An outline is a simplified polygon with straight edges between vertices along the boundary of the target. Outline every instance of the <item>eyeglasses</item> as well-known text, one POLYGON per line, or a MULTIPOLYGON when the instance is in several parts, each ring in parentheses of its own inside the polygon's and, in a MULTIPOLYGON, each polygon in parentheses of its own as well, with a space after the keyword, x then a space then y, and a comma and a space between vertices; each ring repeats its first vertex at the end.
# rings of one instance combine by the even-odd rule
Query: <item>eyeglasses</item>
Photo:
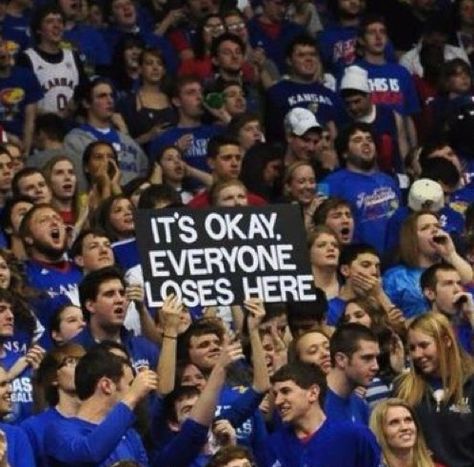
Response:
POLYGON ((217 25, 217 24, 215 25, 208 25, 204 26, 204 31, 209 32, 217 33, 221 33, 225 32, 225 27, 221 24, 217 25))
POLYGON ((246 26, 244 22, 241 22, 237 23, 231 24, 227 26, 227 31, 235 33, 236 32, 240 32, 246 29, 246 26))

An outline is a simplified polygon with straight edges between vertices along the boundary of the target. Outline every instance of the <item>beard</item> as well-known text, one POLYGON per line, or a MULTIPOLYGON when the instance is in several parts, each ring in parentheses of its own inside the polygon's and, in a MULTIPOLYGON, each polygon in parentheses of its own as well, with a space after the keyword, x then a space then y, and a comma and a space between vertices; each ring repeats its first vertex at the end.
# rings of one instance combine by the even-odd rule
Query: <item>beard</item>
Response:
POLYGON ((368 160, 356 155, 351 154, 347 154, 347 162, 351 164, 361 170, 367 172, 371 171, 375 166, 376 162, 375 155, 372 159, 368 160))
POLYGON ((36 240, 33 246, 36 251, 40 253, 46 257, 52 262, 56 262, 61 260, 66 250, 66 238, 62 246, 63 247, 55 247, 48 244, 42 241, 36 240))

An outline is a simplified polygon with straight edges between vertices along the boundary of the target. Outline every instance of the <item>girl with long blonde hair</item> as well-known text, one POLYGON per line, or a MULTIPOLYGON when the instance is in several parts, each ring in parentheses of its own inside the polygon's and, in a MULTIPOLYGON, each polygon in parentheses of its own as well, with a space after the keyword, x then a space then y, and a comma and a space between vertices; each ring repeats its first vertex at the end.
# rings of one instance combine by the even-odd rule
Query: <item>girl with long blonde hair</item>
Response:
POLYGON ((408 348, 411 359, 411 370, 402 376, 395 383, 395 394, 415 409, 426 437, 429 448, 433 451, 435 460, 450 466, 474 466, 474 363, 472 357, 464 353, 459 346, 453 329, 447 318, 440 313, 430 312, 416 318, 408 327, 408 348))
POLYGON ((377 404, 372 412, 370 420, 370 428, 375 435, 381 448, 383 462, 386 467, 435 467, 429 452, 417 418, 413 408, 404 401, 396 398, 391 398, 377 404))

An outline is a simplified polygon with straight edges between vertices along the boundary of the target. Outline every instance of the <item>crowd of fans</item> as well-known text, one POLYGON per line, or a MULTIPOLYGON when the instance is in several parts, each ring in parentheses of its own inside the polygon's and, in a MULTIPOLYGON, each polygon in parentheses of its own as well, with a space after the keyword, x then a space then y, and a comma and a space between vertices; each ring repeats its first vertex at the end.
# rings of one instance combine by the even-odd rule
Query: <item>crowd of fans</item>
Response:
POLYGON ((0 467, 68 466, 245 467, 474 467, 474 93, 474 0, 55 0, 0 0, 0 467), (159 310, 147 303, 134 221, 139 209, 191 209, 275 205, 290 202, 298 207, 308 242, 293 247, 308 254, 318 298, 314 302, 264 303, 255 297, 229 306, 185 307, 178 295, 168 294, 159 310))

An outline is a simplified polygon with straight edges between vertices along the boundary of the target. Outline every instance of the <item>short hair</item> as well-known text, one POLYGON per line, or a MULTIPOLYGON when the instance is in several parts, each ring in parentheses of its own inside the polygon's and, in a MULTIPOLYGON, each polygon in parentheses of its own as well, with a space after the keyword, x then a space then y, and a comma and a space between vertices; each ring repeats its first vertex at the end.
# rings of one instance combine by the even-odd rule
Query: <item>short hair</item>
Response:
POLYGON ((182 400, 189 399, 193 397, 199 397, 200 393, 199 389, 194 386, 177 386, 172 392, 165 396, 164 401, 164 412, 166 421, 177 423, 177 416, 175 404, 182 400))
POLYGON ((34 10, 32 18, 30 24, 30 28, 33 39, 36 44, 40 43, 41 39, 38 31, 41 27, 41 25, 46 16, 53 14, 60 15, 64 22, 65 18, 62 11, 59 6, 53 3, 49 3, 39 7, 34 10))
POLYGON ((19 234, 22 239, 31 236, 31 232, 30 225, 32 219, 36 212, 42 209, 50 209, 54 211, 59 214, 56 208, 50 204, 42 203, 40 204, 34 204, 32 208, 26 213, 21 222, 19 229, 19 234))
POLYGON ((165 64, 165 59, 164 61, 163 55, 160 49, 156 47, 145 47, 140 53, 138 58, 138 62, 140 66, 143 65, 144 59, 146 55, 150 55, 160 60, 162 64, 165 64))
POLYGON ((179 98, 181 92, 183 88, 189 84, 197 83, 202 86, 202 82, 200 78, 196 75, 190 74, 186 74, 180 76, 176 79, 171 91, 171 98, 179 98))
POLYGON ((214 454, 208 463, 206 467, 226 467, 228 463, 234 460, 242 459, 246 459, 250 462, 251 466, 256 466, 255 460, 252 454, 248 448, 244 446, 240 445, 229 445, 221 448, 214 454))
POLYGON ((227 126, 227 133, 232 137, 236 139, 238 138, 239 133, 243 127, 247 124, 251 122, 257 121, 262 124, 261 116, 257 113, 251 112, 246 112, 240 115, 234 116, 227 126))
POLYGON ((62 142, 67 134, 67 129, 63 119, 55 113, 49 112, 51 113, 43 113, 38 115, 35 120, 35 132, 37 133, 41 131, 47 135, 47 137, 55 141, 62 142))
POLYGON ((292 381, 301 388, 306 390, 316 384, 320 389, 319 398, 319 404, 323 407, 327 385, 325 376, 319 367, 311 364, 297 361, 284 365, 271 376, 271 383, 273 384, 286 381, 292 381))
POLYGON ((288 45, 286 49, 286 58, 290 58, 294 52, 295 48, 298 46, 309 46, 314 47, 317 53, 319 54, 319 50, 315 38, 305 33, 304 34, 300 34, 293 39, 288 45))
POLYGON ((60 328, 61 320, 61 316, 64 310, 69 307, 76 307, 76 305, 72 304, 66 296, 64 300, 60 299, 56 302, 56 301, 52 303, 51 307, 52 315, 49 322, 49 326, 48 331, 49 329, 50 334, 54 331, 59 332, 60 328))
POLYGON ((351 138, 356 132, 361 131, 359 132, 369 133, 374 141, 376 140, 374 132, 372 127, 370 124, 362 122, 354 122, 344 127, 339 133, 335 141, 335 148, 338 155, 341 161, 343 160, 343 156, 347 151, 349 146, 349 142, 351 138))
POLYGON ((420 278, 420 286, 422 291, 427 288, 434 290, 437 284, 437 275, 438 271, 457 271, 455 267, 448 263, 443 262, 432 265, 423 271, 420 278))
POLYGON ((239 46, 244 55, 246 51, 246 46, 242 39, 238 36, 234 34, 229 32, 225 32, 216 38, 212 40, 210 51, 211 57, 216 57, 218 53, 219 49, 223 42, 229 41, 239 46))
POLYGON ((37 168, 33 167, 25 167, 17 172, 14 176, 12 180, 12 194, 15 199, 19 197, 24 196, 20 191, 19 186, 20 181, 24 178, 36 174, 42 175, 47 184, 46 178, 41 170, 37 168))
POLYGON ((77 86, 74 93, 74 100, 78 105, 78 112, 85 116, 87 113, 87 109, 84 107, 83 102, 91 103, 94 89, 98 86, 104 84, 109 85, 113 92, 115 89, 112 81, 106 77, 100 76, 96 76, 89 80, 86 80, 82 83, 77 86))
POLYGON ((79 297, 80 303, 87 320, 89 317, 89 313, 85 305, 88 300, 96 301, 100 286, 105 282, 113 280, 119 280, 125 288, 126 285, 123 273, 120 269, 114 266, 109 266, 89 273, 83 278, 79 285, 79 297))
POLYGON ((59 401, 58 387, 55 383, 57 379, 57 372, 64 364, 66 359, 71 357, 80 359, 85 355, 86 351, 81 345, 73 343, 66 343, 66 344, 48 351, 41 362, 36 374, 35 381, 35 385, 40 395, 41 403, 43 400, 51 407, 55 406, 59 401))
POLYGON ((336 329, 330 339, 330 344, 331 364, 335 366, 335 358, 337 353, 343 353, 351 359, 353 354, 358 350, 360 341, 378 342, 378 339, 372 330, 361 324, 357 323, 346 323, 336 328, 336 329))
POLYGON ((313 221, 315 225, 324 225, 331 210, 337 209, 342 206, 346 207, 352 212, 351 206, 349 202, 343 198, 331 196, 322 202, 315 211, 313 215, 313 221))
POLYGON ((88 236, 91 235, 96 237, 100 237, 109 238, 106 233, 102 230, 98 228, 89 228, 81 231, 74 241, 69 251, 69 257, 73 259, 78 256, 82 255, 82 251, 84 239, 88 236))
POLYGON ((382 15, 376 14, 366 14, 361 20, 359 24, 358 35, 359 39, 365 35, 367 28, 371 25, 375 23, 380 23, 386 26, 386 22, 384 17, 382 15))
POLYGON ((215 159, 219 153, 221 147, 228 145, 233 145, 239 147, 241 147, 237 139, 227 134, 220 134, 222 135, 217 135, 211 138, 208 143, 207 150, 207 158, 215 159))
POLYGON ((225 332, 223 326, 217 320, 213 319, 202 318, 192 322, 188 329, 180 336, 178 343, 178 360, 185 360, 189 361, 189 350, 191 339, 194 337, 198 337, 209 334, 213 334, 217 336, 221 342, 223 341, 225 332))
POLYGON ((158 150, 158 151, 154 157, 155 157, 155 162, 160 163, 163 157, 168 150, 173 149, 177 151, 181 156, 183 156, 183 152, 180 148, 175 145, 171 144, 163 146, 158 150))
POLYGON ((350 244, 343 247, 339 259, 339 268, 343 265, 350 266, 360 255, 365 254, 371 254, 379 258, 380 258, 379 254, 375 248, 368 244, 359 243, 357 244, 350 244))
POLYGON ((129 364, 124 359, 104 349, 96 349, 92 348, 81 358, 76 367, 75 376, 75 386, 77 395, 81 401, 86 400, 92 396, 100 379, 104 377, 110 378, 114 383, 118 384, 124 374, 124 366, 129 364))
POLYGON ((145 189, 142 193, 138 202, 138 209, 153 209, 158 202, 165 202, 169 203, 166 207, 179 207, 183 206, 182 200, 180 194, 176 190, 176 189, 166 184, 153 184, 145 189))
POLYGON ((212 185, 209 191, 209 195, 211 200, 211 205, 214 206, 217 204, 218 197, 222 190, 231 186, 237 186, 242 188, 247 194, 247 189, 243 182, 237 179, 232 179, 230 180, 224 180, 218 181, 212 185))

